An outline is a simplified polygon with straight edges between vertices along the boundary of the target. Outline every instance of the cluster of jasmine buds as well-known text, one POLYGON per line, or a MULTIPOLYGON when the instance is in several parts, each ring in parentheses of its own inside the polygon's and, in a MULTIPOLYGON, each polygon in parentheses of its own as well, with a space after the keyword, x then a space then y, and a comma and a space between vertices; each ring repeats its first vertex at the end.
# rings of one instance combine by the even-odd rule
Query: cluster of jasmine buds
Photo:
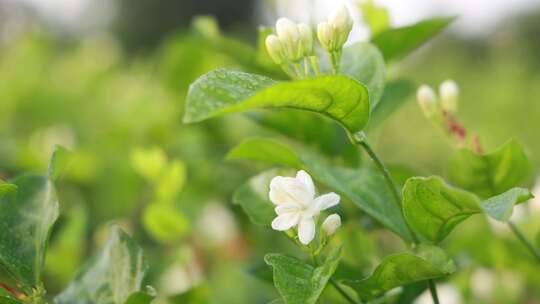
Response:
POLYGON ((319 70, 318 63, 314 54, 312 29, 307 25, 302 23, 297 24, 286 18, 280 18, 276 23, 276 35, 272 34, 267 37, 265 42, 268 53, 274 62, 282 67, 285 72, 294 78, 302 78, 310 76, 310 63, 316 76, 319 74, 319 70))
POLYGON ((334 74, 339 73, 339 64, 343 46, 347 40, 352 29, 353 23, 349 12, 345 6, 342 7, 333 12, 328 18, 327 21, 319 23, 317 27, 317 36, 322 47, 326 50, 329 55, 334 74))
POLYGON ((427 85, 421 85, 417 92, 417 99, 426 117, 431 119, 436 116, 443 115, 452 115, 456 114, 458 105, 459 89, 456 83, 452 80, 445 80, 439 87, 439 96, 437 96, 434 90, 427 85))
POLYGON ((459 122, 456 117, 458 107, 459 87, 453 80, 446 80, 440 84, 439 89, 438 96, 432 88, 427 85, 420 86, 417 92, 417 100, 425 116, 437 125, 441 126, 446 132, 456 139, 459 145, 463 146, 466 139, 466 130, 459 122))

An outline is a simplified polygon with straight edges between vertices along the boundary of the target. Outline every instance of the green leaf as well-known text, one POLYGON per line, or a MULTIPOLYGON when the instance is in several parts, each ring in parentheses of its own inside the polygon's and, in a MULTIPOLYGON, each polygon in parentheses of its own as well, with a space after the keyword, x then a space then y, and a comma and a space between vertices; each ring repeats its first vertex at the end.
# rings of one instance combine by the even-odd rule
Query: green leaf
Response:
POLYGON ((368 88, 369 94, 370 110, 373 110, 378 103, 383 94, 386 79, 385 64, 384 59, 381 53, 375 46, 370 43, 363 42, 359 42, 344 48, 341 61, 341 72, 357 80, 368 88))
POLYGON ((455 272, 455 265, 445 252, 440 248, 433 246, 422 244, 416 248, 414 252, 406 252, 396 253, 385 257, 370 276, 360 281, 347 282, 347 284, 354 288, 362 298, 369 299, 377 297, 394 288, 416 282, 443 277, 455 272))
POLYGON ((8 295, 4 295, 0 293, 0 304, 22 304, 24 303, 8 295))
POLYGON ((46 176, 23 176, 11 181, 12 185, 2 184, 0 188, 0 233, 0 263, 22 286, 24 291, 28 294, 32 293, 32 288, 41 284, 41 276, 46 250, 51 228, 58 216, 58 202, 53 184, 46 176))
POLYGON ((150 294, 145 292, 140 291, 132 294, 127 299, 124 304, 148 304, 152 302, 155 297, 154 296, 150 294))
MULTIPOLYGON (((407 240, 411 240, 411 236, 406 226, 400 209, 396 207, 392 197, 383 178, 376 172, 372 169, 367 167, 362 167, 358 169, 351 169, 330 165, 323 159, 319 156, 306 150, 299 153, 289 148, 288 154, 294 154, 302 161, 294 168, 307 170, 315 179, 348 198, 357 206, 362 210, 388 228, 407 240)), ((252 160, 258 160, 266 162, 273 162, 273 164, 283 166, 288 166, 288 163, 280 163, 281 156, 277 155, 261 154, 259 155, 251 152, 260 150, 259 146, 275 144, 272 140, 261 138, 247 139, 240 143, 235 149, 235 158, 246 158, 252 160)), ((260 190, 260 197, 267 201, 267 192, 260 190)), ((249 200, 245 200, 244 204, 249 206, 249 200)), ((267 183, 262 189, 268 189, 267 183)), ((255 204, 252 208, 256 209, 255 204)))
POLYGON ((244 159, 263 161, 270 163, 277 163, 292 167, 301 167, 302 162, 297 154, 289 149, 287 146, 275 141, 270 140, 263 138, 251 138, 249 144, 241 144, 230 150, 227 156, 227 160, 244 159))
POLYGON ((296 258, 280 254, 267 254, 264 261, 269 265, 273 267, 273 274, 274 284, 286 303, 291 304, 311 304, 316 303, 326 285, 338 266, 341 255, 341 248, 337 248, 331 252, 321 266, 315 268, 296 258))
POLYGON ((503 221, 508 221, 511 217, 514 205, 525 202, 535 197, 528 189, 522 188, 513 188, 499 195, 490 198, 482 202, 481 205, 482 209, 491 217, 496 220, 503 221))
POLYGON ((403 190, 403 209, 405 217, 411 228, 426 239, 432 242, 437 243, 446 237, 453 229, 457 225, 472 215, 482 212, 479 199, 475 195, 457 188, 452 187, 445 183, 440 177, 433 176, 428 178, 417 177, 410 178, 406 183, 403 190))
POLYGON ((141 290, 142 281, 146 272, 147 266, 144 260, 142 251, 136 243, 124 232, 118 226, 114 225, 110 227, 109 238, 99 254, 89 261, 76 276, 68 288, 55 298, 54 304, 70 304, 74 303, 83 304, 93 304, 97 303, 108 304, 124 304, 130 295, 141 290))
POLYGON ((394 60, 409 53, 423 44, 449 25, 455 18, 434 18, 421 21, 415 24, 403 27, 389 29, 384 31, 372 38, 372 43, 376 45, 381 51, 386 61, 394 60))
POLYGON ((368 91, 365 86, 346 76, 323 76, 318 78, 287 82, 277 82, 264 76, 222 69, 218 69, 202 76, 190 86, 186 104, 184 122, 188 123, 201 121, 218 115, 264 108, 284 108, 297 109, 316 112, 334 119, 350 132, 356 132, 362 130, 367 123, 369 116, 369 102, 368 91))
POLYGON ((478 155, 467 149, 463 149, 457 152, 450 161, 448 172, 450 181, 458 186, 475 193, 481 197, 485 198, 500 194, 516 186, 527 175, 528 169, 528 161, 524 151, 520 143, 514 140, 511 140, 493 152, 482 155, 478 155))
POLYGON ((70 157, 69 151, 61 146, 56 145, 53 154, 49 163, 48 174, 51 180, 55 181, 60 178, 62 174, 64 174, 69 164, 70 157))
POLYGON ((171 242, 180 240, 183 237, 189 232, 190 226, 189 219, 174 206, 175 205, 164 203, 151 203, 145 209, 143 215, 143 224, 146 231, 155 239, 162 242, 171 242))
POLYGON ((381 101, 372 109, 369 127, 373 128, 379 125, 408 100, 412 96, 413 96, 416 90, 416 86, 413 82, 406 80, 394 80, 387 83, 381 101))
POLYGON ((86 246, 87 240, 86 238, 88 226, 88 219, 87 210, 81 205, 73 205, 67 212, 64 210, 61 220, 62 224, 55 232, 54 236, 47 251, 47 258, 45 264, 46 273, 51 277, 55 277, 55 286, 65 286, 69 281, 80 266, 82 260, 86 253, 86 246))
POLYGON ((387 29, 390 25, 390 18, 388 10, 384 7, 378 5, 372 0, 368 0, 361 3, 360 4, 363 19, 369 26, 371 31, 371 35, 374 36, 387 29))
POLYGON ((253 177, 248 181, 239 187, 235 192, 233 196, 233 203, 241 206, 244 211, 253 223, 259 225, 269 227, 272 221, 276 216, 274 210, 275 206, 270 201, 268 197, 269 189, 269 185, 272 178, 278 175, 291 174, 288 171, 273 169, 264 172, 258 175, 253 177))

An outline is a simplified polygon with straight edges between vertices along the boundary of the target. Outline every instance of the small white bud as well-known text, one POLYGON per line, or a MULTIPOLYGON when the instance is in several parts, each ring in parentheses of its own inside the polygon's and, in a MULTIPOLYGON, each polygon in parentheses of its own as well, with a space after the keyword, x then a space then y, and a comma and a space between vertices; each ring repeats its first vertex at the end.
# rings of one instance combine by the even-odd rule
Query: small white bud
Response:
POLYGON ((275 35, 270 35, 266 38, 265 42, 267 50, 270 56, 275 63, 280 65, 284 63, 285 61, 285 57, 284 48, 279 38, 275 35))
POLYGON ((297 26, 294 22, 287 18, 279 18, 276 23, 276 29, 277 35, 282 42, 286 44, 296 44, 299 39, 300 35, 297 26))
POLYGON ((439 90, 439 94, 441 99, 441 105, 444 110, 454 114, 457 110, 457 106, 459 93, 459 88, 457 84, 452 80, 447 80, 440 84, 439 90))
POLYGON ((298 30, 300 35, 301 45, 303 56, 311 56, 313 52, 313 34, 311 29, 307 24, 301 23, 302 24, 298 24, 298 30))
POLYGON ((338 230, 341 225, 341 219, 339 215, 337 214, 331 214, 326 218, 322 224, 322 229, 328 236, 332 235, 338 230))
POLYGON ((329 51, 330 51, 331 44, 332 40, 332 30, 330 26, 327 22, 322 22, 318 24, 317 29, 317 35, 320 43, 323 48, 329 51))
POLYGON ((351 31, 353 23, 352 19, 346 6, 341 6, 330 14, 328 18, 328 23, 333 27, 341 34, 346 32, 348 37, 348 33, 351 31))
POLYGON ((433 89, 430 87, 426 85, 421 85, 417 91, 417 98, 418 102, 424 113, 427 117, 430 117, 435 113, 437 104, 437 98, 433 89))

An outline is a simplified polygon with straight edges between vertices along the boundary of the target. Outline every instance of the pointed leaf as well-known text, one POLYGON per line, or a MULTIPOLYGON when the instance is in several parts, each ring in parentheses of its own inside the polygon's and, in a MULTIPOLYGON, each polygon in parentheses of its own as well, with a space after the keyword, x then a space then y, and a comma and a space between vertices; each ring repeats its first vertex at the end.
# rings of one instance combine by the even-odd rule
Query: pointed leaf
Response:
POLYGON ((455 19, 453 18, 433 18, 431 19, 424 20, 415 24, 403 27, 389 29, 384 31, 372 38, 372 43, 376 45, 381 51, 386 61, 394 60, 411 52, 426 42, 445 28, 455 19))
POLYGON ((354 288, 362 298, 369 299, 377 297, 394 288, 416 282, 443 277, 452 273, 455 271, 455 264, 442 249, 434 246, 424 245, 419 245, 414 252, 403 252, 390 255, 385 257, 370 276, 360 281, 347 282, 347 284, 354 288))
POLYGON ((92 304, 96 303, 111 304, 124 304, 130 295, 141 290, 141 286, 147 267, 143 257, 142 251, 134 241, 124 232, 119 227, 115 225, 111 227, 109 237, 105 245, 99 254, 89 261, 77 275, 68 288, 55 298, 55 304, 70 304, 74 303, 83 304, 92 304))
POLYGON ((218 115, 264 108, 284 108, 297 109, 316 112, 334 119, 350 132, 356 132, 363 129, 369 119, 369 100, 367 88, 355 80, 345 76, 325 76, 313 79, 285 82, 277 82, 264 76, 234 71, 219 69, 202 76, 190 86, 186 104, 184 122, 188 123, 201 121, 218 115))
POLYGON ((514 205, 525 202, 535 197, 528 189, 522 188, 513 188, 499 195, 490 198, 482 202, 481 206, 485 213, 491 217, 496 220, 503 221, 508 221, 511 217, 514 205))
POLYGON ((474 195, 460 189, 452 187, 445 183, 440 177, 433 176, 428 178, 418 177, 410 178, 406 183, 403 190, 403 210, 407 221, 413 230, 428 240, 434 243, 438 243, 448 235, 453 229, 457 225, 472 215, 482 212, 479 199, 474 195))
POLYGON ((449 178, 451 182, 484 198, 500 194, 516 186, 527 175, 528 169, 528 160, 522 147, 516 140, 511 140, 493 152, 482 155, 476 154, 469 150, 465 149, 460 150, 451 160, 449 164, 449 178))
POLYGON ((51 228, 58 216, 58 202, 53 184, 48 178, 41 176, 23 176, 11 181, 12 185, 2 184, 0 188, 0 263, 23 287, 24 291, 28 294, 32 292, 32 288, 38 286, 40 282, 46 250, 51 228))
POLYGON ((62 146, 56 145, 52 156, 49 163, 48 174, 50 179, 54 181, 60 178, 62 174, 64 174, 69 164, 69 151, 62 146))
POLYGON ((148 293, 141 291, 131 294, 129 297, 125 302, 124 304, 150 304, 153 300, 156 297, 148 293))
POLYGON ((322 265, 316 268, 299 260, 299 259, 281 254, 267 254, 264 261, 269 265, 273 267, 273 274, 274 284, 286 303, 291 304, 312 304, 316 303, 324 288, 335 271, 338 265, 341 254, 341 248, 337 248, 332 251, 322 265))
MULTIPOLYGON (((395 206, 395 204, 383 178, 371 168, 363 167, 358 169, 354 169, 332 166, 319 156, 304 149, 301 155, 292 149, 288 148, 287 154, 294 154, 302 161, 294 168, 306 170, 309 173, 318 181, 326 185, 335 191, 347 197, 362 210, 388 228, 407 240, 411 240, 411 236, 406 226, 400 209, 395 206)), ((268 162, 273 161, 274 165, 289 166, 289 163, 280 163, 281 157, 278 155, 272 156, 268 154, 257 154, 250 152, 258 150, 260 146, 275 144, 273 140, 261 138, 248 139, 239 144, 234 150, 235 158, 243 158, 268 162)), ((260 197, 267 201, 267 194, 262 189, 260 197)), ((268 190, 268 184, 264 187, 268 190)), ((249 204, 248 200, 245 204, 249 204)), ((282 145, 282 148, 287 146, 282 145)))

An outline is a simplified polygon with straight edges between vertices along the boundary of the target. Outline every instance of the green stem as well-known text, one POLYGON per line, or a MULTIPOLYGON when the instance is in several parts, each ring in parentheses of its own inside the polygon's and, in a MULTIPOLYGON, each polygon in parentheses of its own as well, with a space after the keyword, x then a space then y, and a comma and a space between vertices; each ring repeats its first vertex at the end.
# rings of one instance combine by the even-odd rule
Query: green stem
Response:
POLYGON ((515 224, 509 221, 507 222, 512 231, 516 236, 525 246, 536 259, 539 263, 540 261, 540 254, 536 248, 534 246, 523 234, 515 224))
POLYGON ((350 303, 355 304, 359 304, 359 302, 358 302, 354 299, 344 290, 339 285, 333 278, 330 278, 330 282, 335 289, 350 303))
POLYGON ((436 286, 433 280, 428 280, 428 284, 432 299, 433 299, 434 304, 438 304, 440 303, 438 297, 436 286))
MULTIPOLYGON (((395 201, 396 205, 402 213, 404 218, 405 223, 412 236, 414 244, 418 244, 419 241, 416 235, 409 225, 407 221, 404 216, 403 211, 401 197, 397 185, 394 181, 389 171, 385 165, 375 152, 367 140, 367 138, 363 132, 359 132, 351 136, 351 141, 352 140, 354 144, 359 145, 365 150, 383 176, 392 194, 395 201)), ((439 304, 439 301, 436 289, 436 286, 433 280, 429 280, 427 281, 434 304, 439 304)))
MULTIPOLYGON (((359 145, 363 148, 375 164, 377 168, 383 176, 387 185, 391 192, 395 203, 398 209, 403 213, 401 200, 401 196, 398 190, 397 184, 394 181, 389 171, 385 165, 375 152, 367 140, 366 136, 362 131, 353 135, 351 139, 355 145, 359 145)), ((409 225, 405 219, 406 225, 411 234, 414 243, 419 243, 418 239, 416 235, 409 225)))

